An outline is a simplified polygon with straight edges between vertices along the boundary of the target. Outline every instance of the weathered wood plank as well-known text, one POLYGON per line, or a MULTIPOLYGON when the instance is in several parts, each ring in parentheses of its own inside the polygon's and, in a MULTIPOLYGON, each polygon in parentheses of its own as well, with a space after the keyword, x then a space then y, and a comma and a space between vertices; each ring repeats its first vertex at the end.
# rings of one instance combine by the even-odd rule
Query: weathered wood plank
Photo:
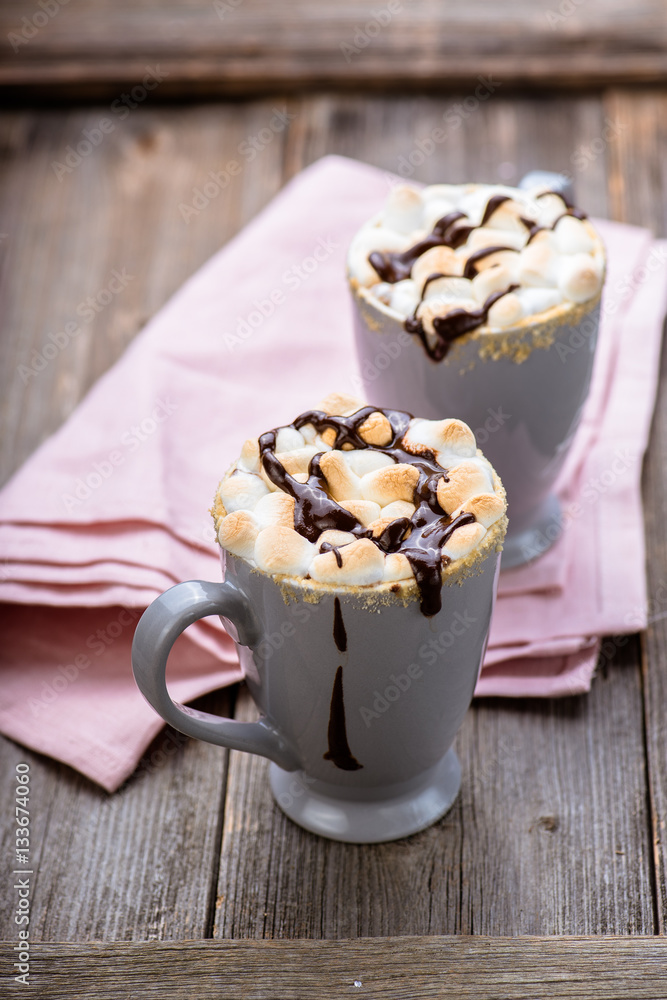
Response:
POLYGON ((632 7, 607 0, 587 0, 586 5, 563 5, 550 0, 517 0, 503 6, 484 0, 462 4, 391 0, 380 6, 348 0, 337 2, 296 0, 287 7, 262 0, 218 0, 213 4, 155 3, 113 3, 108 0, 72 0, 49 17, 14 0, 3 5, 0 26, 7 53, 0 74, 0 83, 19 85, 25 90, 85 97, 116 96, 129 87, 140 85, 148 66, 158 62, 164 79, 157 96, 212 93, 216 94, 285 88, 397 86, 476 85, 479 73, 494 76, 508 83, 527 82, 571 86, 626 82, 660 82, 664 77, 666 27, 663 8, 656 0, 638 0, 632 7))
POLYGON ((147 320, 185 280, 258 211, 281 186, 283 133, 277 131, 251 162, 239 150, 240 144, 268 125, 281 101, 271 101, 154 113, 142 108, 122 119, 103 107, 86 111, 11 114, 0 117, 0 200, 3 307, 0 342, 0 421, 5 429, 0 446, 0 483, 51 433, 58 427, 97 378, 113 363, 147 320), (102 140, 77 162, 76 147, 85 140, 85 130, 96 130, 102 140), (114 271, 129 277, 108 304, 101 304, 114 271), (192 209, 195 193, 209 182, 213 196, 196 202, 204 208, 192 209), (240 171, 226 178, 225 168, 234 160, 240 171), (108 134, 99 129, 104 119, 114 127, 108 134), (70 322, 78 332, 70 336, 63 333, 70 322), (213 171, 222 177, 217 186, 208 175, 213 171), (55 347, 48 335, 61 336, 55 347), (91 309, 85 301, 92 296, 96 300, 91 309))
MULTIPOLYGON (((405 178, 425 183, 478 181, 516 184, 527 171, 540 167, 571 174, 579 202, 590 214, 608 215, 606 160, 604 150, 600 153, 597 140, 605 133, 605 115, 600 99, 591 97, 575 99, 553 98, 540 100, 506 95, 500 85, 474 104, 464 105, 466 95, 392 99, 371 97, 362 100, 340 95, 318 95, 295 105, 300 113, 291 125, 286 152, 286 171, 292 177, 307 164, 330 152, 357 158, 405 178)), ((605 144, 605 149, 615 141, 616 131, 605 144)))
POLYGON ((616 124, 617 135, 608 147, 611 208, 614 218, 645 226, 659 236, 667 236, 667 166, 664 153, 667 136, 667 95, 664 91, 652 90, 634 92, 614 89, 604 97, 605 119, 616 124))
MULTIPOLYGON (((264 761, 231 755, 215 936, 226 937, 342 937, 434 933, 651 933, 654 929, 638 649, 634 641, 605 661, 590 696, 554 702, 484 702, 472 708, 457 740, 465 780, 459 803, 438 825, 404 842, 372 847, 346 847, 320 840, 294 827, 271 802, 264 761)), ((499 163, 507 180, 518 180, 524 171, 540 165, 570 171, 589 211, 606 211, 606 150, 583 156, 606 126, 599 101, 508 100, 497 94, 478 106, 429 156, 413 157, 452 105, 447 99, 425 98, 396 102, 327 97, 305 101, 288 137, 287 168, 290 173, 326 152, 352 154, 393 172, 415 163, 411 178, 426 181, 498 180, 499 163)), ((251 711, 244 698, 238 710, 251 711)))
MULTIPOLYGON (((373 1000, 440 1000, 454 996, 459 1000, 526 1000, 664 1000, 667 994, 664 971, 667 960, 667 939, 656 938, 530 938, 409 937, 378 940, 323 942, 202 942, 123 944, 37 944, 31 948, 30 986, 38 989, 41 1000, 63 1000, 74 995, 83 1000, 135 997, 189 1000, 195 995, 203 1000, 232 997, 241 1000, 300 1000, 304 997, 361 996, 373 1000)), ((6 966, 15 959, 9 943, 0 948, 6 966)))
POLYGON ((461 746, 462 765, 472 788, 463 808, 462 887, 463 928, 479 934, 545 934, 645 934, 654 931, 651 860, 641 719, 642 707, 637 644, 634 640, 619 650, 607 645, 612 658, 603 655, 589 696, 535 703, 483 701, 474 706, 461 746))
MULTIPOLYGON (((647 544, 648 605, 649 626, 642 639, 645 728, 654 864, 657 925, 662 934, 667 933, 667 754, 665 736, 665 720, 667 716, 667 681, 664 670, 667 653, 667 534, 666 529, 667 495, 667 358, 663 348, 658 398, 652 425, 651 439, 644 471, 645 520, 647 544)), ((606 99, 609 117, 626 123, 622 141, 613 147, 611 161, 611 188, 615 213, 619 218, 648 226, 658 235, 667 235, 667 166, 665 159, 667 96, 661 92, 632 95, 617 90, 606 99)))
MULTIPOLYGON (((208 933, 218 856, 227 760, 226 751, 187 738, 166 728, 148 748, 132 778, 112 796, 64 765, 32 753, 6 739, 0 739, 3 780, 0 795, 4 816, 12 814, 15 764, 26 761, 30 767, 31 863, 30 940, 60 940, 64 941, 202 938, 208 933)), ((8 872, 14 856, 14 829, 4 822, 0 842, 7 888, 0 900, 0 932, 5 937, 15 936, 14 913, 17 901, 8 872)), ((204 710, 228 713, 231 703, 229 692, 201 699, 204 710)))

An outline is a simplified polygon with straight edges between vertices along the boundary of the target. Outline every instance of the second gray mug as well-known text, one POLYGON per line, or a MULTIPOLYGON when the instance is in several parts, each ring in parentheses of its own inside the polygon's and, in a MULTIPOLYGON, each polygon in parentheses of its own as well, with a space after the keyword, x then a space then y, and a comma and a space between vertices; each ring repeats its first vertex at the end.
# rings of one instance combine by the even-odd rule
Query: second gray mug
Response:
POLYGON ((574 310, 574 322, 563 324, 535 322, 521 329, 494 334, 472 332, 455 343, 447 356, 437 363, 427 356, 420 341, 405 330, 402 321, 380 302, 370 304, 353 289, 355 337, 361 375, 357 388, 373 405, 398 407, 434 420, 453 413, 469 425, 485 455, 500 474, 507 493, 509 525, 502 557, 503 570, 526 563, 545 552, 559 536, 562 526, 560 507, 553 488, 577 429, 590 384, 598 330, 599 300, 574 310))

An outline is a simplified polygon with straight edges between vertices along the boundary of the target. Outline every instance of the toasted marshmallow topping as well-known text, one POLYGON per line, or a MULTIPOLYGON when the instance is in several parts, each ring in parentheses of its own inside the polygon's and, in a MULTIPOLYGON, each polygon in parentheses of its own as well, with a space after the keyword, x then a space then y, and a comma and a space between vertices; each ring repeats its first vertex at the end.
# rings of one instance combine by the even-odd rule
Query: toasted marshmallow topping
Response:
POLYGON ((605 269, 604 249, 598 235, 584 216, 558 193, 537 189, 531 192, 498 185, 435 185, 419 190, 403 183, 393 189, 383 210, 360 229, 349 246, 348 269, 351 282, 367 302, 379 304, 405 322, 406 329, 421 336, 427 351, 437 360, 444 356, 450 341, 475 328, 492 334, 514 327, 560 305, 563 309, 595 299, 601 290, 605 269), (521 290, 534 288, 550 292, 545 296, 521 296, 521 290), (500 296, 516 293, 509 304, 501 304, 500 296))
POLYGON ((440 607, 441 570, 453 560, 466 558, 486 538, 489 528, 501 521, 496 532, 499 541, 504 529, 505 495, 487 460, 478 452, 472 430, 459 420, 432 421, 412 418, 410 414, 366 406, 351 397, 335 394, 322 401, 318 408, 300 415, 292 424, 266 433, 256 442, 246 442, 239 458, 220 483, 213 511, 220 545, 258 569, 275 576, 298 577, 337 587, 365 587, 414 579, 420 589, 424 614, 435 614, 440 607))

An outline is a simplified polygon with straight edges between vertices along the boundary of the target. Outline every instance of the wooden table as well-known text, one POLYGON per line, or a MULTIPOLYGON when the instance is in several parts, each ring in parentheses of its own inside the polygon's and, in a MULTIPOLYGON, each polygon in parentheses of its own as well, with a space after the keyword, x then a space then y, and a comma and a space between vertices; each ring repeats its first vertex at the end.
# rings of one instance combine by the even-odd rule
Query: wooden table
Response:
MULTIPOLYGON (((320 839, 291 824, 270 800, 265 761, 196 742, 166 729, 145 754, 135 775, 111 797, 68 768, 2 739, 0 754, 7 777, 20 760, 30 763, 36 877, 32 902, 33 982, 40 998, 65 997, 403 997, 667 997, 667 890, 665 845, 667 816, 667 613, 663 597, 667 562, 667 392, 664 372, 644 477, 651 624, 641 637, 606 642, 591 694, 557 701, 478 700, 468 714, 456 743, 463 767, 463 791, 449 815, 411 839, 378 846, 348 846, 320 839)), ((329 151, 353 156, 392 171, 469 91, 463 81, 457 91, 408 94, 273 91, 267 96, 182 105, 160 103, 159 88, 125 116, 114 113, 108 91, 101 104, 7 111, 0 116, 3 289, 0 402, 5 433, 0 448, 0 475, 3 481, 61 422, 167 298, 304 166, 329 151), (36 379, 24 385, 16 370, 102 286, 114 268, 126 268, 135 278, 36 379), (274 108, 287 108, 293 119, 203 212, 186 225, 177 207, 271 118, 274 108), (115 127, 67 173, 53 168, 104 117, 115 127)), ((512 91, 508 82, 472 112, 413 174, 420 181, 514 181, 535 166, 572 171, 579 203, 591 213, 647 226, 667 235, 667 97, 663 90, 620 85, 584 93, 562 90, 556 76, 549 91, 512 91)), ((205 709, 252 718, 253 707, 242 688, 202 698, 205 709)), ((0 928, 8 957, 16 940, 11 891, 2 894, 0 928)), ((15 827, 7 821, 0 840, 3 859, 9 858, 15 827)), ((0 788, 5 816, 13 806, 13 786, 6 778, 0 788)))

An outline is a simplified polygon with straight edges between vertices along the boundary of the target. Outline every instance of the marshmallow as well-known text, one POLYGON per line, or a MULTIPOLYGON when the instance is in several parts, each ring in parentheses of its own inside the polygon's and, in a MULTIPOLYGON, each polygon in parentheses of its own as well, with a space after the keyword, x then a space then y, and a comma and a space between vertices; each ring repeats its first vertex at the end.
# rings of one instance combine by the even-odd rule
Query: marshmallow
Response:
POLYGON ((557 223, 554 229, 556 247, 558 251, 564 254, 584 253, 588 254, 594 252, 594 244, 584 223, 580 220, 572 216, 564 216, 557 223))
POLYGON ((392 287, 392 290, 389 303, 391 308, 403 316, 411 315, 417 307, 420 297, 420 291, 416 283, 410 279, 406 279, 395 283, 392 287))
POLYGON ((486 534, 486 530, 480 522, 459 526, 452 534, 442 549, 443 556, 453 559, 463 558, 470 553, 473 549, 477 547, 486 534))
POLYGON ((320 466, 327 483, 328 491, 336 501, 345 500, 366 499, 361 492, 361 480, 350 468, 342 452, 337 450, 333 450, 322 455, 320 459, 320 466))
POLYGON ((411 566, 407 558, 401 553, 389 553, 385 556, 384 565, 384 578, 386 582, 399 582, 399 581, 412 578, 413 574, 411 566))
POLYGON ((303 448, 306 443, 302 434, 296 429, 290 426, 280 427, 276 436, 276 442, 275 449, 276 453, 291 451, 303 448))
POLYGON ((502 264, 512 272, 513 276, 517 274, 518 261, 521 255, 514 250, 508 249, 491 253, 475 261, 474 266, 476 272, 480 273, 488 269, 502 264))
POLYGON ((499 230, 503 231, 503 236, 510 233, 517 234, 524 237, 524 243, 527 232, 526 227, 520 218, 527 216, 526 207, 513 200, 508 200, 500 204, 486 221, 485 226, 491 229, 499 230))
POLYGON ((508 293, 493 303, 488 312, 487 317, 487 321, 490 328, 496 328, 501 329, 508 328, 516 324, 523 316, 523 309, 521 301, 515 293, 508 293))
POLYGON ((559 258, 556 252, 546 243, 542 241, 530 243, 521 253, 519 257, 518 274, 521 285, 542 287, 547 286, 553 287, 557 285, 559 272, 558 266, 559 258))
POLYGON ((469 237, 466 245, 469 252, 474 252, 487 247, 498 246, 519 250, 525 246, 528 233, 523 225, 520 231, 503 230, 485 227, 473 230, 469 237))
MULTIPOLYGON (((302 426, 300 430, 305 442, 308 444, 312 444, 316 442, 319 436, 317 433, 316 428, 311 424, 309 423, 302 426)), ((322 406, 316 406, 315 409, 322 409, 322 406)))
POLYGON ((413 502, 398 500, 390 503, 381 508, 381 517, 389 517, 393 519, 405 517, 411 518, 416 508, 413 502))
POLYGON ((417 468, 410 464, 399 463, 367 474, 361 480, 361 493, 363 498, 377 502, 380 506, 384 506, 395 500, 412 501, 419 478, 419 472, 417 468))
POLYGON ((341 500, 339 505, 350 512, 361 523, 363 527, 367 527, 380 516, 381 510, 380 505, 372 501, 362 500, 347 501, 341 500))
POLYGON ((383 467, 394 464, 394 460, 389 455, 370 449, 349 451, 345 453, 345 460, 352 471, 360 477, 368 473, 383 467))
POLYGON ((492 479, 487 469, 474 460, 460 462, 456 467, 448 469, 447 482, 444 477, 439 481, 437 488, 437 498, 441 508, 446 514, 450 514, 470 498, 481 493, 489 492, 493 488, 492 479))
POLYGON ((563 301, 563 296, 559 289, 553 288, 535 288, 519 288, 515 293, 516 297, 520 300, 523 310, 525 316, 538 314, 547 310, 559 304, 563 301))
POLYGON ((248 509, 252 510, 260 498, 270 492, 262 479, 258 476, 237 470, 230 476, 224 479, 220 485, 219 494, 227 513, 243 509, 248 509))
POLYGON ((271 525, 278 525, 294 528, 294 513, 295 499, 277 488, 276 490, 262 497, 257 503, 254 509, 254 516, 262 529, 271 525))
POLYGON ((381 581, 384 575, 384 555, 370 539, 359 539, 339 550, 338 556, 342 563, 339 568, 335 552, 331 551, 316 555, 310 566, 311 579, 327 584, 342 584, 356 586, 372 585, 381 581))
POLYGON ((423 200, 419 191, 407 185, 396 185, 391 191, 384 210, 384 225, 398 233, 408 234, 422 225, 423 200))
POLYGON ((380 282, 371 288, 371 293, 374 297, 387 306, 390 305, 394 286, 387 282, 380 282))
POLYGON ((260 530, 260 526, 252 513, 246 510, 237 510, 225 516, 220 523, 218 531, 218 540, 221 546, 235 555, 248 559, 253 558, 256 539, 260 530))
POLYGON ((256 474, 260 471, 259 456, 259 443, 257 439, 249 439, 244 442, 241 450, 241 454, 237 465, 240 470, 256 474))
POLYGON ((452 520, 462 513, 473 513, 478 522, 487 528, 496 522, 505 512, 506 505, 502 498, 494 493, 481 493, 467 499, 451 514, 452 520))
POLYGON ((315 545, 292 529, 278 525, 272 525, 259 532, 255 544, 254 553, 255 561, 259 569, 275 575, 282 574, 306 576, 317 550, 315 545))
POLYGON ((595 296, 601 288, 603 277, 602 268, 586 253, 576 253, 564 258, 561 263, 558 279, 558 287, 566 298, 576 303, 582 303, 595 296))
POLYGON ((377 411, 369 415, 358 429, 359 436, 368 444, 379 446, 387 446, 392 440, 394 435, 390 422, 384 414, 377 411))
POLYGON ((447 419, 439 421, 434 421, 422 419, 414 419, 411 424, 404 438, 411 443, 425 446, 431 450, 437 452, 443 451, 461 457, 473 457, 476 453, 476 444, 474 435, 468 425, 458 419, 447 419))
MULTIPOLYGON (((363 402, 354 396, 344 393, 332 392, 323 399, 315 408, 331 416, 344 416, 352 414, 364 406, 363 402)), ((302 432, 306 429, 303 427, 302 432)))
POLYGON ((551 227, 559 216, 563 215, 567 211, 567 206, 561 196, 556 193, 551 192, 535 197, 535 203, 539 224, 546 227, 551 227))
POLYGON ((280 452, 276 452, 275 456, 281 463, 287 472, 291 475, 308 471, 311 459, 318 453, 317 447, 313 445, 309 445, 288 451, 280 452))
POLYGON ((490 295, 500 291, 505 291, 513 283, 511 270, 503 265, 497 265, 478 273, 472 280, 472 286, 473 296, 480 305, 483 305, 490 295))
POLYGON ((438 246, 430 249, 417 258, 412 267, 411 276, 413 281, 420 291, 428 278, 433 274, 460 275, 462 269, 460 259, 452 248, 445 246, 438 246))
POLYGON ((323 545, 328 544, 338 548, 350 544, 356 540, 356 536, 349 532, 333 529, 327 529, 319 537, 316 544, 318 551, 321 551, 323 545))
POLYGON ((430 281, 426 286, 424 293, 425 301, 437 297, 445 299, 464 299, 471 302, 474 298, 474 291, 471 279, 460 277, 441 277, 430 281))
POLYGON ((437 222, 438 222, 454 211, 454 203, 450 200, 443 198, 433 198, 424 202, 423 217, 423 226, 427 231, 432 232, 437 222))

